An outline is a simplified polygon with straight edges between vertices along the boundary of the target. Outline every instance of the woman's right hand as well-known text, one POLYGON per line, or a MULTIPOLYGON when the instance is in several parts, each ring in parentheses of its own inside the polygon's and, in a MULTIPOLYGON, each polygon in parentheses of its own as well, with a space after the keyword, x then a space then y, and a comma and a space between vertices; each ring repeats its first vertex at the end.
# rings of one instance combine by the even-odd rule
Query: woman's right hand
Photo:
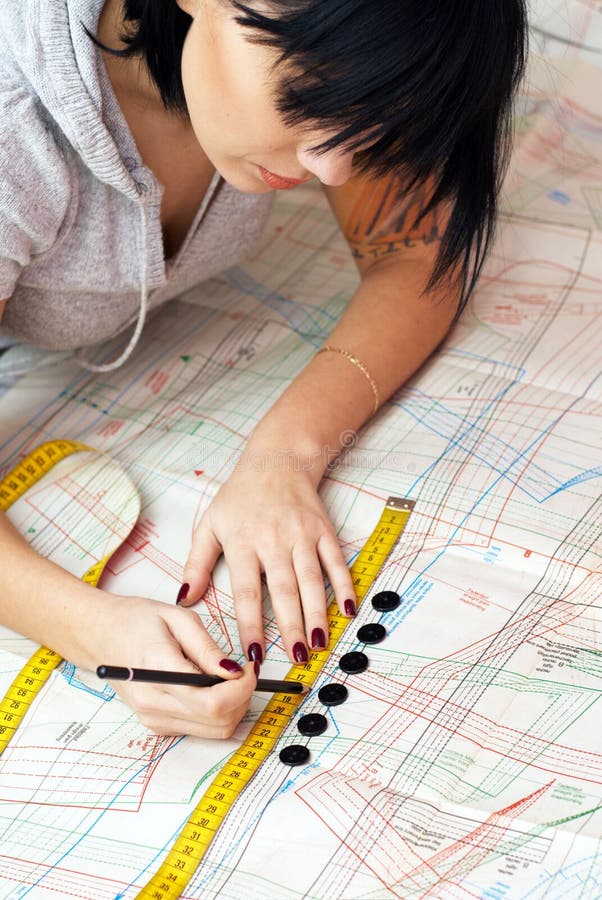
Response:
POLYGON ((210 636, 195 612, 161 602, 139 597, 119 596, 100 591, 102 595, 102 607, 89 629, 85 640, 87 655, 99 664, 191 672, 200 671, 227 679, 225 683, 205 688, 135 682, 115 682, 111 685, 147 728, 160 735, 191 735, 207 738, 229 738, 247 709, 257 682, 253 663, 247 663, 243 669, 227 657, 210 636))
POLYGON ((228 679, 225 683, 206 688, 127 682, 114 683, 115 689, 146 727, 161 735, 191 735, 214 738, 230 737, 246 710, 257 682, 252 662, 234 672, 223 666, 226 656, 208 634, 197 614, 193 611, 145 598, 115 595, 86 584, 56 564, 37 554, 0 511, 0 622, 43 646, 51 647, 62 657, 77 665, 93 671, 101 664, 192 672, 201 671, 228 679))

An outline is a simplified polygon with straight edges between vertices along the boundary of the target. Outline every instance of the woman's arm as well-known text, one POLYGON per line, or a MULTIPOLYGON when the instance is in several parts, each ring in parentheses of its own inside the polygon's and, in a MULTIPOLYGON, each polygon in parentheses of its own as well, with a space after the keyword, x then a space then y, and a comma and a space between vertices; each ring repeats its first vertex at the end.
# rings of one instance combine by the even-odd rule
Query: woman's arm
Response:
MULTIPOLYGON (((418 220, 428 200, 427 189, 417 189, 402 205, 387 203, 397 188, 396 178, 377 181, 358 178, 339 188, 326 188, 325 192, 351 248, 361 275, 361 283, 325 344, 348 350, 364 363, 377 385, 382 403, 414 374, 442 341, 450 327, 457 309, 460 291, 458 286, 441 287, 424 293, 433 269, 445 223, 445 212, 437 209, 418 220)), ((317 458, 316 478, 321 477, 322 448, 326 447, 334 453, 341 449, 340 435, 359 429, 373 414, 374 396, 370 383, 361 370, 339 354, 330 352, 315 356, 263 419, 251 438, 250 445, 288 437, 290 446, 317 458)))
MULTIPOLYGON (((244 674, 223 666, 225 655, 210 637, 195 613, 142 597, 122 597, 91 587, 34 551, 13 526, 4 513, 0 511, 0 623, 55 651, 75 664, 91 670, 104 663, 136 667, 190 671, 202 670, 231 680, 227 683, 201 689, 147 684, 117 684, 116 689, 147 727, 160 734, 187 734, 218 738, 229 737, 244 714, 256 683, 253 667, 249 663, 244 674)), ((0 317, 5 302, 0 300, 0 317)))
POLYGON ((11 629, 55 650, 63 657, 82 667, 93 670, 102 663, 183 671, 204 671, 231 680, 211 688, 194 688, 121 683, 114 686, 147 727, 160 734, 185 734, 221 738, 230 736, 245 712, 256 682, 250 663, 243 674, 226 669, 221 664, 225 655, 210 637, 195 613, 145 598, 114 595, 87 585, 57 565, 37 554, 17 531, 4 513, 0 512, 0 621, 11 629))
MULTIPOLYGON (((204 593, 217 558, 223 551, 229 569, 242 646, 251 658, 261 657, 264 648, 261 615, 261 575, 264 571, 274 610, 287 653, 298 663, 308 658, 307 645, 318 648, 327 634, 323 572, 327 574, 342 612, 352 613, 353 586, 338 540, 316 490, 327 465, 338 453, 350 432, 355 432, 373 415, 374 395, 369 381, 359 367, 334 351, 315 356, 264 417, 251 436, 235 472, 218 493, 198 526, 183 577, 189 588, 185 603, 194 603, 204 593)), ((458 307, 459 287, 425 292, 438 250, 443 211, 437 210, 417 222, 428 196, 423 191, 409 197, 403 209, 386 203, 391 185, 359 179, 342 188, 328 189, 329 199, 356 258, 362 281, 326 344, 352 352, 368 369, 384 402, 423 364, 447 333, 458 307)))

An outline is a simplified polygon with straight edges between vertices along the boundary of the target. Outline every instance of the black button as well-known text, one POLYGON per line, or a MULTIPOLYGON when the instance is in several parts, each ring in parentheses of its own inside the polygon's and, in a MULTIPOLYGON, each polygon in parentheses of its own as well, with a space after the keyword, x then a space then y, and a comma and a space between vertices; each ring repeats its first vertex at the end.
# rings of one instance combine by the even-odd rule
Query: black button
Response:
POLYGON ((327 729, 328 723, 326 717, 321 714, 305 714, 298 720, 297 726, 300 733, 305 736, 316 736, 321 734, 327 729))
POLYGON ((386 629, 379 623, 369 623, 359 628, 357 635, 358 640, 366 644, 372 644, 381 642, 386 637, 386 629))
POLYGON ((304 764, 309 760, 310 752, 306 746, 302 745, 291 745, 282 749, 279 754, 280 761, 285 764, 291 766, 296 766, 304 764))
POLYGON ((347 688, 343 685, 338 683, 332 683, 325 685, 319 690, 318 695, 319 700, 326 706, 335 706, 344 702, 348 696, 347 688))
POLYGON ((368 657, 362 652, 358 651, 355 651, 344 654, 341 658, 339 664, 342 671, 349 674, 355 674, 360 673, 366 670, 368 666, 368 657))
POLYGON ((382 591, 375 594, 371 600, 373 608, 377 611, 382 612, 390 611, 396 608, 400 603, 400 595, 394 591, 382 591))

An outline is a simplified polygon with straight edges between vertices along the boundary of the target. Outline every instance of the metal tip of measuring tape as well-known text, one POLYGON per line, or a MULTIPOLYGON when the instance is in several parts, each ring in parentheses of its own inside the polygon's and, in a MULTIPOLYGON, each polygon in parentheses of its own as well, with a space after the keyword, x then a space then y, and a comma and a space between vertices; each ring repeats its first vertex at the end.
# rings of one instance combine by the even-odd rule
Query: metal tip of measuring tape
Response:
POLYGON ((390 497, 386 501, 386 506, 401 510, 413 511, 415 505, 415 501, 406 498, 390 497))

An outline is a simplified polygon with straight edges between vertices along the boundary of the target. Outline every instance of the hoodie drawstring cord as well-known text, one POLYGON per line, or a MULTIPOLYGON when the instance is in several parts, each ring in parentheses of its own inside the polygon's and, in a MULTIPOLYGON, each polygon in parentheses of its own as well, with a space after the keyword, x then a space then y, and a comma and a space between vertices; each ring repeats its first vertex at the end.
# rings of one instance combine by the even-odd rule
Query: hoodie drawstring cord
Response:
POLYGON ((79 349, 75 355, 76 361, 86 370, 99 373, 112 371, 123 365, 133 352, 140 338, 146 319, 148 303, 147 264, 148 247, 147 246, 148 240, 146 214, 146 208, 143 198, 140 205, 142 234, 142 262, 141 285, 138 317, 134 330, 128 343, 124 350, 118 358, 109 363, 98 365, 92 364, 85 358, 85 348, 79 349))

